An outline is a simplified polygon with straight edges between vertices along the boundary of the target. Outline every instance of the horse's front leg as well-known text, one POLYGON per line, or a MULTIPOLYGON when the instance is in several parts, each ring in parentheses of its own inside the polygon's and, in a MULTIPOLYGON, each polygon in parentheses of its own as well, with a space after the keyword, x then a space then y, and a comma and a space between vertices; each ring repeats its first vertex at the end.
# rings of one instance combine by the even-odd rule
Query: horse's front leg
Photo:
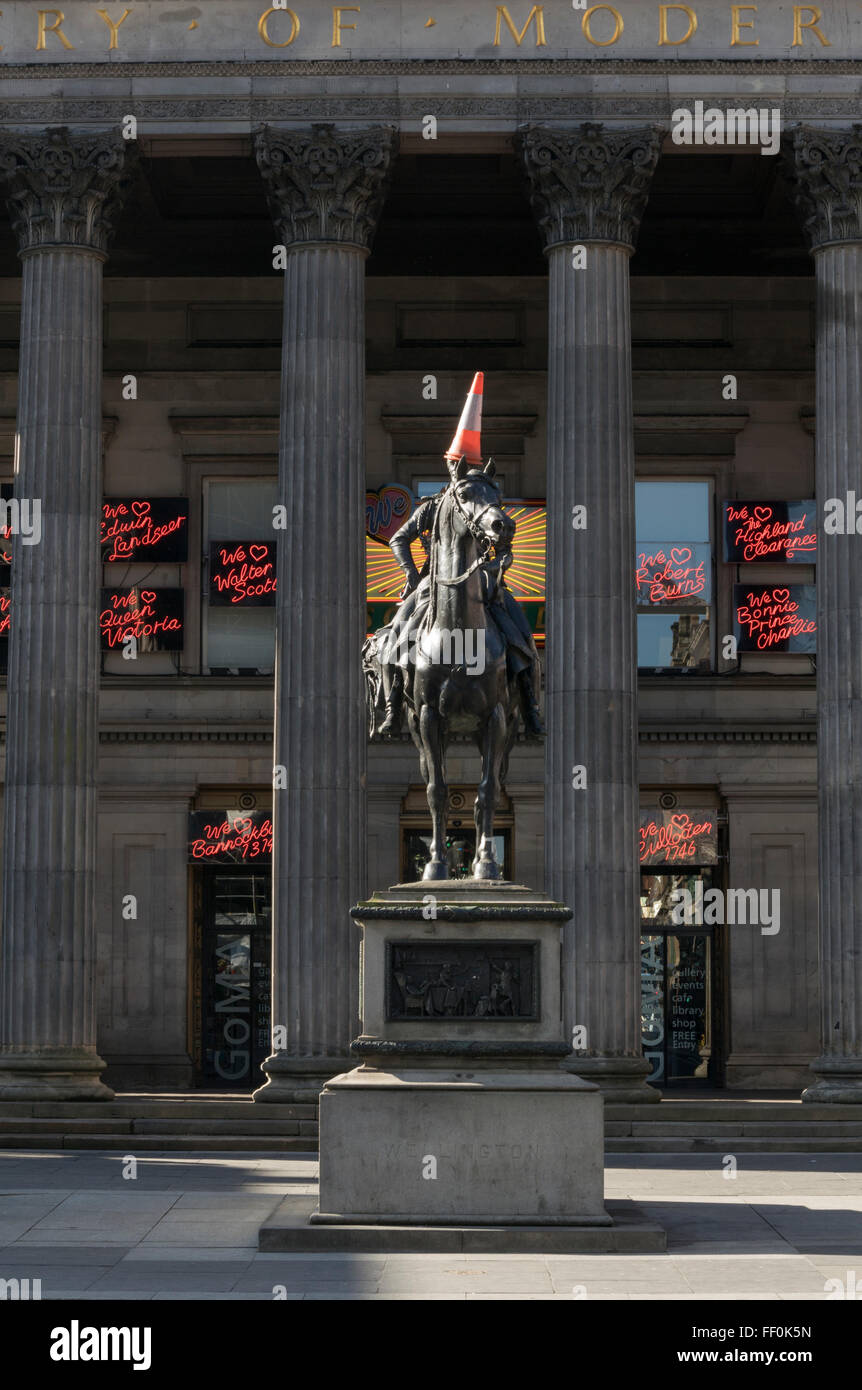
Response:
POLYGON ((498 703, 491 712, 484 731, 483 758, 483 770, 474 807, 476 834, 476 855, 473 862, 473 877, 477 879, 497 879, 501 877, 501 869, 496 857, 493 829, 494 815, 499 793, 501 764, 506 742, 507 729, 505 713, 502 703, 498 703))
POLYGON ((422 707, 419 718, 420 733, 425 752, 427 796, 432 822, 432 834, 429 860, 422 875, 424 880, 443 880, 448 878, 448 864, 445 847, 445 827, 448 790, 445 781, 444 758, 444 727, 442 718, 433 704, 426 703, 422 707))

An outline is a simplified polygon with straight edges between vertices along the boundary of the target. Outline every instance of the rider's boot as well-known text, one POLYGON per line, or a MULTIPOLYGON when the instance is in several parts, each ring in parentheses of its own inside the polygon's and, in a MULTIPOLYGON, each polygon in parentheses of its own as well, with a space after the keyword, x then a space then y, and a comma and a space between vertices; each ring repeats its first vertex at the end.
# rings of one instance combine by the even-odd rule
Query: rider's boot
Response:
POLYGON ((517 679, 521 701, 521 707, 527 738, 542 738, 546 733, 541 717, 534 692, 532 673, 531 669, 525 669, 519 672, 517 679))
POLYGON ((380 736, 396 736, 400 733, 403 705, 404 688, 402 671, 398 667, 392 677, 388 696, 386 700, 386 717, 379 730, 380 736))

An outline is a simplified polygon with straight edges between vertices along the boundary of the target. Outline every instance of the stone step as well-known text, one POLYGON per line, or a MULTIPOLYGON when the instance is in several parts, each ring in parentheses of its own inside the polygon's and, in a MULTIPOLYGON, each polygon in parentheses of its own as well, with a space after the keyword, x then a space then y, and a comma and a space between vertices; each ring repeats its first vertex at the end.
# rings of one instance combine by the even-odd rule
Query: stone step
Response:
POLYGON ((862 1138, 862 1116, 854 1123, 848 1121, 836 1122, 816 1121, 812 1123, 781 1121, 758 1123, 741 1120, 735 1123, 714 1122, 707 1125, 690 1122, 662 1122, 658 1120, 653 1123, 632 1122, 628 1132, 633 1137, 647 1136, 694 1137, 705 1135, 719 1140, 736 1136, 759 1137, 829 1137, 862 1138))
POLYGON ((0 1117, 0 1135, 7 1133, 40 1135, 54 1133, 92 1133, 131 1134, 133 1122, 129 1119, 115 1119, 111 1118, 35 1119, 24 1117, 0 1117))
POLYGON ((79 1103, 42 1101, 38 1102, 0 1101, 0 1118, 20 1117, 54 1119, 98 1118, 111 1119, 165 1118, 182 1121, 219 1119, 249 1121, 253 1118, 297 1120, 316 1119, 317 1104, 256 1104, 250 1101, 188 1101, 178 1098, 177 1100, 84 1102, 79 1103))
POLYGON ((833 1105, 804 1103, 798 1100, 783 1102, 758 1101, 686 1102, 665 1099, 659 1104, 641 1105, 605 1103, 605 1119, 616 1122, 635 1121, 646 1123, 661 1121, 691 1122, 699 1124, 732 1123, 740 1120, 766 1122, 774 1120, 824 1121, 843 1120, 862 1120, 862 1105, 854 1104, 833 1105))
POLYGON ((118 1135, 110 1133, 94 1134, 64 1133, 35 1136, 31 1133, 0 1133, 0 1149, 102 1151, 133 1151, 137 1157, 143 1152, 162 1151, 196 1151, 214 1154, 225 1152, 248 1152, 287 1153, 315 1155, 317 1146, 314 1137, 289 1136, 280 1138, 272 1135, 234 1135, 208 1136, 181 1134, 118 1135))
POLYGON ((141 1118, 130 1121, 134 1135, 150 1134, 189 1134, 198 1136, 223 1135, 251 1136, 256 1135, 318 1135, 318 1125, 316 1117, 299 1120, 259 1118, 255 1116, 251 1118, 235 1119, 195 1119, 188 1121, 157 1118, 141 1118))
POLYGON ((729 1139, 647 1136, 606 1139, 605 1153, 628 1153, 635 1154, 658 1153, 744 1153, 862 1153, 862 1137, 850 1139, 842 1138, 818 1137, 816 1133, 806 1138, 779 1137, 775 1138, 759 1138, 735 1136, 729 1139))

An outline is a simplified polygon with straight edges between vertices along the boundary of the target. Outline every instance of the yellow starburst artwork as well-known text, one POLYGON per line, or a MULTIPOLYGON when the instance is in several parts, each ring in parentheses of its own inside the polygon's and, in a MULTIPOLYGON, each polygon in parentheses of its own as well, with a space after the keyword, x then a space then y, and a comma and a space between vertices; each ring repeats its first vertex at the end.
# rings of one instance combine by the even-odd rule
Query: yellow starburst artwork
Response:
MULTIPOLYGON (((536 503, 507 502, 503 510, 515 520, 516 526, 512 563, 506 572, 506 582, 514 597, 523 601, 543 602, 545 597, 546 535, 546 507, 536 503)), ((397 602, 405 584, 404 574, 388 545, 366 535, 366 594, 368 603, 397 602)), ((410 548, 414 561, 420 571, 425 561, 425 553, 420 541, 416 539, 410 548)))

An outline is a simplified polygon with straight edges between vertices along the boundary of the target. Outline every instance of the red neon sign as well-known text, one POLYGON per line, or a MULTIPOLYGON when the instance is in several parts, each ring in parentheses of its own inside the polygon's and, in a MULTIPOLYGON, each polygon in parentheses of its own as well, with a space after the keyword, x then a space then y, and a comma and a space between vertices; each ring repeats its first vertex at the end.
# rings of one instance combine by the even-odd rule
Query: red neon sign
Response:
POLYGON ((8 636, 10 629, 10 589, 2 589, 0 592, 0 636, 8 636))
POLYGON ((786 586, 759 585, 755 586, 735 585, 734 592, 735 626, 737 631, 739 649, 751 651, 790 651, 813 652, 815 648, 813 635, 818 631, 814 614, 815 603, 813 586, 802 585, 786 586))
POLYGON ((643 866, 671 862, 716 863, 717 851, 716 841, 717 827, 715 813, 710 811, 678 812, 659 817, 648 811, 642 811, 640 817, 639 844, 639 861, 643 866))
POLYGON ((103 648, 111 650, 131 638, 141 643, 142 650, 180 650, 182 646, 182 590, 153 590, 135 587, 128 590, 102 590, 102 602, 106 605, 98 615, 103 648))
POLYGON ((211 545, 209 606, 239 605, 248 606, 270 606, 274 605, 277 582, 275 571, 276 547, 274 542, 224 542, 211 545))
POLYGON ((653 552, 642 551, 637 554, 636 578, 638 602, 642 604, 654 604, 677 603, 682 599, 689 599, 701 596, 709 598, 709 578, 706 557, 697 557, 691 545, 675 545, 657 549, 653 552))
POLYGON ((725 519, 725 558, 731 562, 815 562, 817 546, 815 502, 754 503, 729 501, 724 503, 725 519))
POLYGON ((268 858, 272 855, 273 829, 271 817, 267 813, 255 812, 246 814, 229 811, 217 813, 194 813, 190 814, 189 843, 189 859, 197 861, 208 859, 225 860, 232 862, 268 858))
POLYGON ((163 498, 121 499, 111 498, 103 500, 100 541, 103 562, 146 560, 160 560, 166 562, 184 562, 187 558, 187 538, 188 504, 185 498, 163 498))

